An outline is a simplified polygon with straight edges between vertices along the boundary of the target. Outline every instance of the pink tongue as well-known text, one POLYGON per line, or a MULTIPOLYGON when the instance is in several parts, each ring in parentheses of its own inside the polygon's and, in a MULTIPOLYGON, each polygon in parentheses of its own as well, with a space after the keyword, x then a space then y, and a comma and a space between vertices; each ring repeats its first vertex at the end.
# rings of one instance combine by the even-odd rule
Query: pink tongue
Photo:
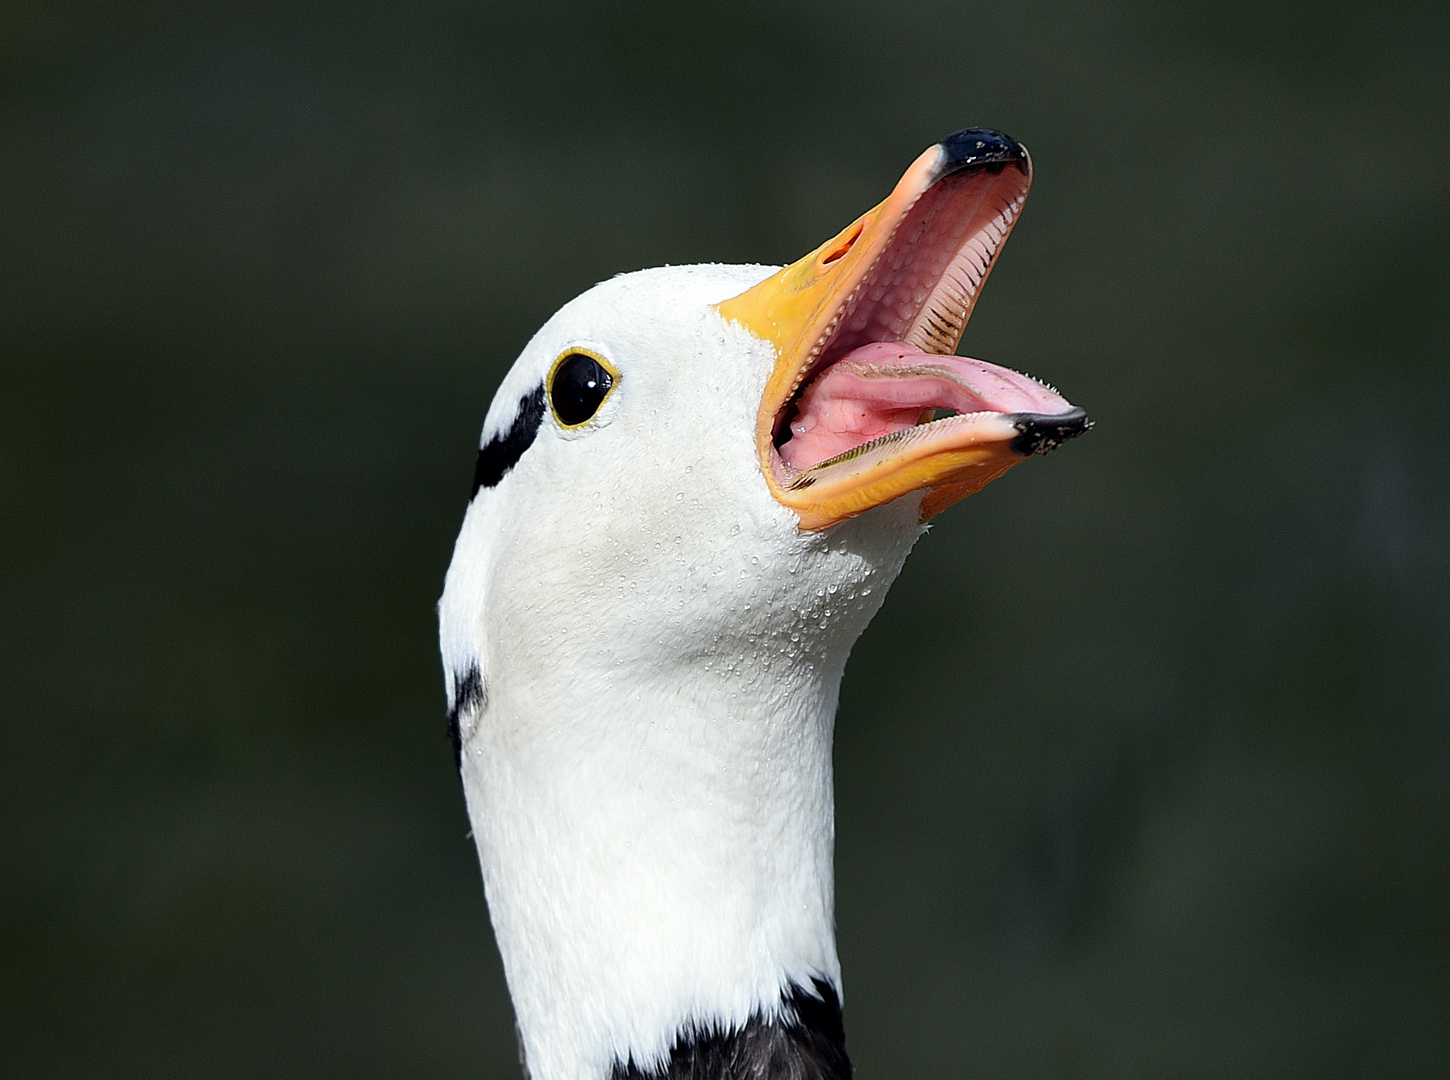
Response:
POLYGON ((1073 408, 1067 401, 1035 380, 990 363, 962 357, 932 355, 900 342, 874 342, 849 351, 817 377, 804 391, 791 426, 792 437, 778 449, 784 462, 801 471, 873 439, 917 425, 929 410, 951 410, 959 414, 982 412, 1059 414, 1073 408))

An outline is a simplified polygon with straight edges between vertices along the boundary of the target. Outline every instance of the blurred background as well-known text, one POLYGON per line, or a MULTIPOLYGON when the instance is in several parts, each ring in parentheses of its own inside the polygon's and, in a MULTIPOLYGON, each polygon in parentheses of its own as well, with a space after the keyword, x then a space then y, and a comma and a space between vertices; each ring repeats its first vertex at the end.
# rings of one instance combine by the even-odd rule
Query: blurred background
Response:
POLYGON ((1410 1077, 1442 1075, 1450 1048, 1450 101, 1450 18, 1443 3, 857 3, 469 2, 0 4, 0 1072, 16 1077, 518 1077, 510 1016, 445 729, 433 610, 468 493, 479 428, 493 389, 534 328, 574 293, 614 273, 668 262, 793 260, 879 200, 919 150, 961 125, 999 126, 1032 148, 1037 186, 968 331, 962 351, 1047 377, 1099 421, 1094 432, 941 516, 851 659, 838 729, 839 913, 850 1047, 862 1080, 1072 1077, 1410 1077))

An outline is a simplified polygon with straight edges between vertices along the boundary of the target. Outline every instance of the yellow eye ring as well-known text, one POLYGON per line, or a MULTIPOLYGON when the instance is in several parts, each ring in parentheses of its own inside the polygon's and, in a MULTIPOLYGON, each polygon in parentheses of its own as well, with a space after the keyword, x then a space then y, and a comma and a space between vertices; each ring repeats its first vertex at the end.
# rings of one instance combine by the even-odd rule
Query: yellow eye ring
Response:
POLYGON ((546 380, 547 395, 554 418, 564 430, 574 430, 583 427, 592 420, 619 380, 620 372, 606 359, 589 348, 571 347, 559 355, 552 364, 546 380))

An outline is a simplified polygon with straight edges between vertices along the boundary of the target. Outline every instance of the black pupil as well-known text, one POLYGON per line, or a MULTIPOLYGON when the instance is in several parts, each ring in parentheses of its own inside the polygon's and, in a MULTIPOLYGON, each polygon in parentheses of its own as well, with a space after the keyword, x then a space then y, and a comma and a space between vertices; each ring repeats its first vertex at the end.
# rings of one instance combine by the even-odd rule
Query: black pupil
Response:
POLYGON ((551 397, 554 409, 561 422, 570 426, 583 423, 593 416, 612 386, 612 376, 593 357, 576 353, 568 356, 557 367, 551 387, 551 397))

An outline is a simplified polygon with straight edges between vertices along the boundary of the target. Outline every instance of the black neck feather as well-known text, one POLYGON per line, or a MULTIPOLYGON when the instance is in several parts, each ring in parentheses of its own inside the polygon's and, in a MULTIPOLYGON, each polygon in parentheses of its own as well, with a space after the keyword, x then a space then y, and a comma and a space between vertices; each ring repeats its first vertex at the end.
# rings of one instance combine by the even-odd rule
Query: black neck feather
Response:
POLYGON ((792 984, 783 998, 780 1014, 769 1020, 754 1015, 738 1030, 711 1029, 684 1033, 676 1040, 666 1064, 647 1071, 632 1061, 615 1064, 609 1080, 850 1080, 852 1069, 845 1049, 840 1000, 833 986, 815 978, 810 992, 792 984))

